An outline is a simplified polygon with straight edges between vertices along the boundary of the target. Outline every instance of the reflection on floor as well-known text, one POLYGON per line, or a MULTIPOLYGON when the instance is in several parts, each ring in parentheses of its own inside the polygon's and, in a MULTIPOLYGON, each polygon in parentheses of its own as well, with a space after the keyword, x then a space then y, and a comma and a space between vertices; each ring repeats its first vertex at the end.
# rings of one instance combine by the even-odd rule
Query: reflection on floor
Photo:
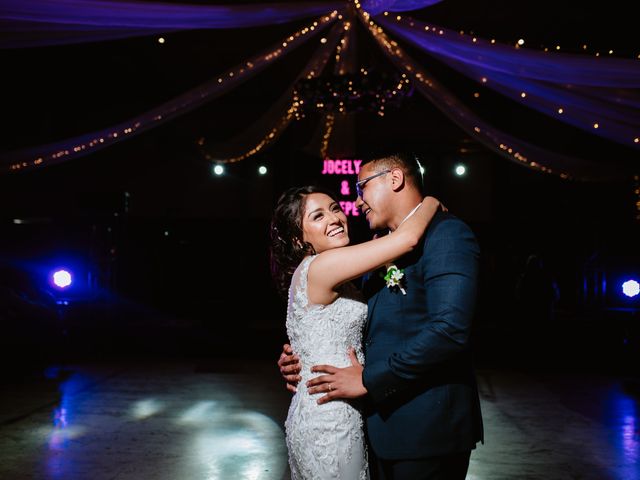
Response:
MULTIPOLYGON (((0 478, 6 480, 50 479, 71 480, 141 480, 285 479, 289 477, 283 427, 289 400, 273 361, 208 360, 196 361, 117 362, 51 366, 22 379, 5 382, 0 399, 0 478)), ((478 369, 487 441, 473 452, 468 476, 469 480, 546 479, 640 479, 640 406, 637 385, 633 381, 601 375, 566 373, 545 374, 491 369, 478 369)))

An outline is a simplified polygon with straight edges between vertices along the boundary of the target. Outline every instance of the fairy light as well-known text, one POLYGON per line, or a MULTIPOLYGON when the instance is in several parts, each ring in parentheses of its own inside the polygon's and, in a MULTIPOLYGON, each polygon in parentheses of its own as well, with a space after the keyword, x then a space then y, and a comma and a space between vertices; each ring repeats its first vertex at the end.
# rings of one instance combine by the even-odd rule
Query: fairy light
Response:
POLYGON ((322 158, 327 158, 327 155, 329 143, 333 129, 335 121, 335 117, 332 113, 328 113, 325 117, 324 133, 323 133, 321 145, 320 152, 322 158))
MULTIPOLYGON (((57 151, 35 157, 29 160, 17 161, 7 166, 9 171, 16 171, 35 166, 42 166, 50 161, 57 160, 74 155, 85 154, 92 149, 101 147, 110 142, 125 136, 132 136, 138 131, 152 123, 162 121, 165 117, 169 117, 189 103, 184 101, 181 103, 177 103, 164 114, 153 115, 150 120, 144 123, 137 118, 131 121, 133 123, 123 126, 119 126, 116 130, 77 144, 67 149, 57 151)), ((339 12, 334 11, 291 35, 280 46, 265 54, 259 55, 253 60, 240 65, 217 77, 217 87, 216 92, 225 88, 227 80, 233 78, 237 81, 238 77, 243 77, 249 74, 258 67, 262 66, 276 59, 290 49, 296 46, 305 35, 319 26, 324 26, 337 18, 339 12)), ((286 116, 293 115, 294 109, 290 108, 286 116)))
POLYGON ((277 137, 284 129, 294 117, 295 108, 292 104, 285 114, 277 124, 277 125, 270 130, 268 134, 264 137, 253 147, 241 155, 224 159, 217 159, 208 154, 205 155, 205 158, 210 161, 215 161, 220 164, 235 163, 243 160, 258 153, 275 140, 277 137))
MULTIPOLYGON (((257 144, 242 154, 224 159, 215 158, 209 154, 205 154, 205 158, 210 161, 214 161, 219 164, 226 164, 239 162, 259 153, 266 147, 278 138, 278 137, 285 129, 293 119, 299 120, 305 117, 301 110, 301 108, 304 102, 294 90, 292 97, 292 101, 285 114, 281 118, 257 144)), ((309 79, 314 78, 323 69, 321 68, 317 72, 315 68, 310 68, 308 72, 302 74, 302 77, 309 79)), ((301 29, 298 33, 311 31, 318 24, 315 21, 312 26, 301 29)), ((338 15, 335 10, 331 15, 323 18, 327 22, 338 15)), ((204 140, 200 139, 197 144, 203 146, 204 140)), ((342 29, 344 32, 344 25, 349 23, 345 21, 342 29)), ((292 37, 296 37, 295 33, 292 37)), ((326 41, 321 43, 326 44, 326 41)))
MULTIPOLYGON (((413 72, 413 68, 396 42, 390 40, 387 36, 382 28, 373 22, 365 22, 365 24, 378 43, 391 55, 399 60, 403 68, 413 76, 414 81, 418 82, 430 88, 434 88, 434 84, 420 72, 413 72)), ((517 161, 526 165, 531 168, 545 173, 558 175, 565 180, 571 177, 564 172, 556 172, 550 168, 528 159, 527 156, 505 143, 495 144, 502 152, 517 161)), ((473 131, 478 134, 483 133, 479 126, 474 126, 473 131)), ((491 132, 487 132, 483 135, 489 139, 494 140, 491 135, 491 132)), ((481 82, 486 84, 487 78, 481 76, 481 82)), ((521 92, 522 98, 526 97, 526 92, 521 92)), ((437 34, 443 34, 442 29, 437 34)), ((490 42, 495 44, 495 41, 490 42)))

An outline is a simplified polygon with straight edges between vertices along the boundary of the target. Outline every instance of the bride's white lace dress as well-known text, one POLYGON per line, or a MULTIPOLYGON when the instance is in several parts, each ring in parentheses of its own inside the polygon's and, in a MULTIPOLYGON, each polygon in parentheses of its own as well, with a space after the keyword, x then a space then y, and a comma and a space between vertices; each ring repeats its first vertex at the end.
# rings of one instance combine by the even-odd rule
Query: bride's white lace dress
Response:
POLYGON ((302 261, 293 276, 290 289, 286 324, 288 336, 293 349, 300 357, 302 378, 292 399, 285 425, 290 468, 293 480, 302 479, 331 479, 360 480, 368 479, 367 457, 361 412, 349 401, 337 400, 319 406, 315 401, 324 394, 309 394, 305 385, 308 380, 321 374, 309 372, 312 365, 325 364, 341 367, 352 365, 348 356, 348 348, 353 345, 360 363, 364 360, 362 350, 362 331, 367 313, 367 306, 358 290, 350 283, 343 285, 340 291, 340 297, 330 305, 309 305, 307 293, 307 274, 309 266, 316 256, 309 256, 302 261))

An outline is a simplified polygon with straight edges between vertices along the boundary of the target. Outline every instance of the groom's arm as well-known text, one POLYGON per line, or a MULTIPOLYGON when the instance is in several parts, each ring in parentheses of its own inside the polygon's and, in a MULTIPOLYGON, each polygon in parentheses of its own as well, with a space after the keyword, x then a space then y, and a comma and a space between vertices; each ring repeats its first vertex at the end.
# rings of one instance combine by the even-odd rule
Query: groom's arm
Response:
POLYGON ((363 373, 363 383, 374 402, 380 402, 409 387, 417 380, 423 380, 442 366, 468 351, 473 313, 476 301, 479 249, 473 233, 463 222, 454 219, 440 222, 425 242, 424 252, 421 260, 424 273, 425 295, 425 316, 423 329, 400 349, 395 351, 386 360, 366 363, 363 373))

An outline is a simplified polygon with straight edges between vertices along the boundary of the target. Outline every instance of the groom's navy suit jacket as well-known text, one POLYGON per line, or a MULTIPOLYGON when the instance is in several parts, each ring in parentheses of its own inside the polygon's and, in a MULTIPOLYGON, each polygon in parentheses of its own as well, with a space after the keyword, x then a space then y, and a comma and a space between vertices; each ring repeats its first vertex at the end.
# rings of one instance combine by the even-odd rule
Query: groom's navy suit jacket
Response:
POLYGON ((366 415, 367 432, 370 445, 378 457, 385 459, 404 459, 436 456, 473 449, 478 441, 484 439, 479 399, 470 348, 471 325, 476 298, 479 256, 479 247, 473 234, 467 225, 449 213, 439 212, 431 222, 419 247, 394 263, 404 270, 406 295, 396 289, 388 289, 376 271, 365 281, 364 291, 368 298, 368 318, 365 330, 365 364, 363 382, 368 391, 366 415))

